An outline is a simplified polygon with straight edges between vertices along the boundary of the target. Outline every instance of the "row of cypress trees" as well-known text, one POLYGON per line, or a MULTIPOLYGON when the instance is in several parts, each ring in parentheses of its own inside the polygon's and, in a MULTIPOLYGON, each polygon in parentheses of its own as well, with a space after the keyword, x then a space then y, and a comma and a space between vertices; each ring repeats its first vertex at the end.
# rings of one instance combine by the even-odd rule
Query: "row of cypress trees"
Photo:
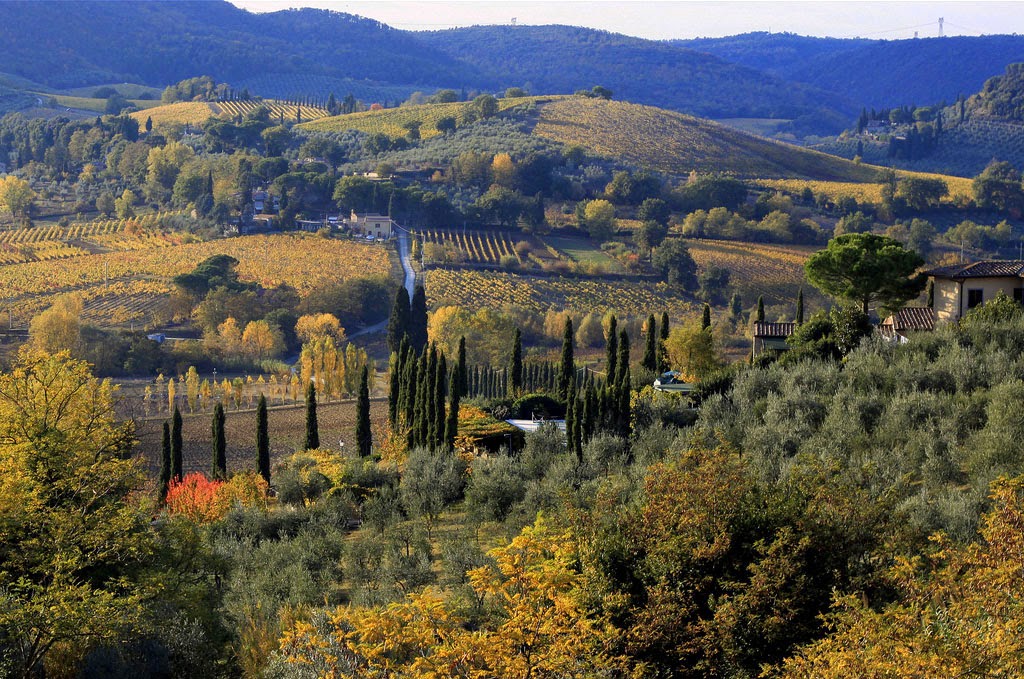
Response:
POLYGON ((431 450, 452 449, 457 432, 460 397, 466 392, 468 377, 465 368, 465 338, 460 339, 457 360, 449 371, 447 356, 433 344, 428 344, 422 351, 417 352, 409 337, 405 335, 391 356, 390 365, 388 416, 392 432, 405 431, 409 447, 424 447, 431 450))

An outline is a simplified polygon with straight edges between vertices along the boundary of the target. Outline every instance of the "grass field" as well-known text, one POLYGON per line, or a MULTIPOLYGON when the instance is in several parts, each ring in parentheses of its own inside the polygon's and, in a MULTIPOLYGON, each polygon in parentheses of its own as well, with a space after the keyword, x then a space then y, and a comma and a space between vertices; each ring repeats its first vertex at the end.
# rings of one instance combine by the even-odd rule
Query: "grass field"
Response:
MULTIPOLYGON (((51 97, 56 100, 59 106, 63 107, 86 110, 102 113, 106 110, 107 100, 81 96, 57 95, 41 93, 37 96, 44 98, 51 97)), ((160 106, 160 100, 136 100, 132 99, 130 103, 141 109, 145 109, 160 106)))
POLYGON ((620 273, 624 271, 620 263, 601 250, 599 246, 589 239, 550 235, 544 235, 541 240, 546 244, 554 248, 574 261, 599 267, 604 271, 610 273, 620 273))

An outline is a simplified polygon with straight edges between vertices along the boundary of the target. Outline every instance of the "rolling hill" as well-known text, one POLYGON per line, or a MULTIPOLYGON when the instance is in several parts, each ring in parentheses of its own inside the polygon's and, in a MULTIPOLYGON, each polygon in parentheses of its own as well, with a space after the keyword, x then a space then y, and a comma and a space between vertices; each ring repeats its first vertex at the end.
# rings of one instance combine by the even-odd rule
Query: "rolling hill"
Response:
POLYGON ((203 102, 179 102, 157 106, 132 113, 131 117, 143 123, 150 117, 155 127, 170 124, 184 124, 199 125, 211 117, 231 118, 237 115, 244 115, 261 105, 267 107, 271 113, 271 119, 275 120, 282 116, 284 120, 295 121, 300 112, 304 120, 314 120, 329 115, 325 109, 309 106, 298 106, 293 103, 271 100, 253 101, 203 102))

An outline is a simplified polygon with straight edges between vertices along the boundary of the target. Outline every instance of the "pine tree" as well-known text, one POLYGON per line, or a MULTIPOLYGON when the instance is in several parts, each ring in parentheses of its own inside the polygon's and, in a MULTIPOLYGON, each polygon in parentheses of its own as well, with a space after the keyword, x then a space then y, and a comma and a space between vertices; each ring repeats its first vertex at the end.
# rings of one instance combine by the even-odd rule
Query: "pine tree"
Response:
POLYGON ((407 291, 404 286, 399 288, 392 307, 387 330, 388 349, 393 352, 398 350, 403 338, 410 334, 409 327, 411 315, 411 302, 407 291))
POLYGON ((757 322, 764 322, 765 318, 765 313, 763 296, 759 296, 757 304, 756 319, 757 322))
POLYGON ((171 429, 169 422, 165 421, 163 423, 161 455, 160 486, 160 499, 161 503, 166 495, 172 475, 171 429))
POLYGON ((647 320, 647 330, 644 353, 641 365, 645 369, 652 372, 656 371, 658 367, 657 362, 657 329, 655 317, 652 313, 647 320))
POLYGON ((226 460, 226 445, 225 424, 226 418, 222 403, 218 402, 215 407, 213 417, 212 425, 213 453, 213 461, 211 473, 212 478, 221 479, 227 479, 226 460))
POLYGON ((516 328, 513 339, 513 345, 509 371, 510 375, 509 384, 509 395, 513 397, 518 396, 523 391, 523 369, 521 332, 519 328, 516 328))
POLYGON ((172 478, 180 482, 183 477, 183 438, 182 433, 183 421, 179 409, 175 407, 172 417, 171 442, 172 466, 171 465, 172 478))
POLYGON ((613 314, 610 319, 606 340, 606 373, 608 381, 614 381, 617 374, 618 344, 617 319, 613 314))
POLYGON ((427 319, 427 306, 425 290, 422 285, 417 285, 411 302, 408 329, 408 333, 410 337, 410 343, 417 352, 421 352, 426 348, 428 340, 427 319))
POLYGON ((370 455, 372 448, 372 435, 370 421, 370 404, 368 382, 368 368, 364 365, 361 372, 359 383, 356 416, 356 426, 355 435, 359 456, 366 457, 370 455))
POLYGON ((558 387, 560 399, 567 400, 571 380, 574 378, 575 368, 573 353, 573 344, 574 336, 572 318, 566 318, 563 335, 563 342, 561 356, 558 387))
POLYGON ((801 287, 798 292, 797 304, 796 309, 796 325, 802 325, 804 321, 804 297, 802 287, 801 287))
POLYGON ((305 421, 306 427, 304 445, 304 449, 308 450, 319 449, 320 445, 318 429, 316 388, 314 382, 310 381, 307 387, 305 399, 306 409, 306 416, 305 421))
POLYGON ((270 451, 268 417, 267 404, 265 396, 261 392, 258 402, 256 415, 257 419, 256 441, 258 469, 259 474, 263 477, 265 481, 269 484, 271 475, 270 462, 270 451))

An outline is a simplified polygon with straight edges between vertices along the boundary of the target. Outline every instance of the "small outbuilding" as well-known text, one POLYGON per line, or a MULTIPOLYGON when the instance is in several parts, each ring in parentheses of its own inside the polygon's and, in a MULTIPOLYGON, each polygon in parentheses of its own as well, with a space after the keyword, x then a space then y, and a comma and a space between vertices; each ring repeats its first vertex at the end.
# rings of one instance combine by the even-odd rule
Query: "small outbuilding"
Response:
POLYGON ((798 325, 794 322, 771 323, 759 321, 754 323, 752 354, 756 356, 766 351, 785 352, 791 347, 786 341, 795 331, 798 325))
POLYGON ((931 307, 906 307, 884 319, 878 329, 884 338, 903 343, 907 342, 911 335, 918 332, 929 332, 935 329, 936 314, 931 307))

